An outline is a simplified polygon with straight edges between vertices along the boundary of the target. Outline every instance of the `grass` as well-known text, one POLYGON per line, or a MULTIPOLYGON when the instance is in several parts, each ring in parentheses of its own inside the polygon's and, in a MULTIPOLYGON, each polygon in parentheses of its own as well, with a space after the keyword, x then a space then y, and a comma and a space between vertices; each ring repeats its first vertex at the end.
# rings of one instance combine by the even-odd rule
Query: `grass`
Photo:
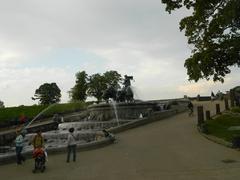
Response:
MULTIPOLYGON (((240 113, 227 113, 222 115, 221 115, 215 119, 209 120, 206 123, 208 131, 208 133, 215 136, 223 139, 230 142, 232 141, 234 136, 240 136, 240 130, 228 130, 229 127, 234 126, 240 126, 240 113)), ((236 108, 233 109, 235 109, 234 112, 236 112, 236 108)), ((240 111, 240 108, 239 109, 240 111)))
MULTIPOLYGON (((27 118, 31 119, 33 118, 43 110, 49 106, 45 105, 34 105, 32 106, 24 106, 14 107, 4 108, 0 109, 0 122, 5 121, 15 120, 19 118, 21 115, 25 115, 27 118)), ((42 114, 41 118, 51 117, 56 113, 62 114, 67 113, 78 111, 86 107, 89 104, 82 102, 77 102, 75 103, 57 104, 42 114)))

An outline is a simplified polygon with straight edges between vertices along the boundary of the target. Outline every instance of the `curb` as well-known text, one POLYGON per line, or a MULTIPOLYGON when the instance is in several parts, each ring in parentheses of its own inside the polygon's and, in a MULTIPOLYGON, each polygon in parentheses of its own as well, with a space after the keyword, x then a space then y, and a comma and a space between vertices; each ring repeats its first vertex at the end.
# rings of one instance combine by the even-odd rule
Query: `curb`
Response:
POLYGON ((229 148, 236 149, 234 148, 233 148, 233 144, 229 142, 228 142, 223 139, 210 135, 204 134, 206 133, 201 132, 201 130, 198 126, 197 129, 199 133, 200 134, 207 139, 211 141, 224 146, 229 148))

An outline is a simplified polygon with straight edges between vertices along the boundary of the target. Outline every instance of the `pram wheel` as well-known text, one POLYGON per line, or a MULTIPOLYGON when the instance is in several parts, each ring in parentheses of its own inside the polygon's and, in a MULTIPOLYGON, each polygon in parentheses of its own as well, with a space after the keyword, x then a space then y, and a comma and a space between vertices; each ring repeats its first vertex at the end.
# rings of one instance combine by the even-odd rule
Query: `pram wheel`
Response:
POLYGON ((42 174, 45 170, 45 166, 42 166, 41 170, 42 174))

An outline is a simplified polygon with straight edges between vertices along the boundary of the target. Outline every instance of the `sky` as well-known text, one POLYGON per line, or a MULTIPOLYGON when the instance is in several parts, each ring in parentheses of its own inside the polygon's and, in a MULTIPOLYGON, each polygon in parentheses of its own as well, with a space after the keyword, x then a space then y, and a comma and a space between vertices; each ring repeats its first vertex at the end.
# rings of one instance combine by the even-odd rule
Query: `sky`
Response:
POLYGON ((89 75, 97 73, 103 73, 109 70, 115 70, 124 76, 126 74, 135 77, 132 83, 135 93, 135 98, 145 100, 173 98, 180 98, 186 95, 190 96, 203 95, 210 95, 211 91, 226 91, 238 84, 239 70, 234 68, 232 73, 225 78, 225 84, 202 80, 197 83, 189 82, 184 62, 191 54, 191 49, 183 32, 179 31, 179 20, 190 13, 182 9, 169 15, 165 10, 165 5, 161 4, 161 0, 87 0, 7 0, 0 0, 0 98, 7 107, 14 106, 38 104, 30 98, 34 95, 36 89, 42 84, 56 82, 61 90, 62 97, 60 102, 64 103, 69 101, 68 91, 75 85, 75 73, 85 70, 89 75))

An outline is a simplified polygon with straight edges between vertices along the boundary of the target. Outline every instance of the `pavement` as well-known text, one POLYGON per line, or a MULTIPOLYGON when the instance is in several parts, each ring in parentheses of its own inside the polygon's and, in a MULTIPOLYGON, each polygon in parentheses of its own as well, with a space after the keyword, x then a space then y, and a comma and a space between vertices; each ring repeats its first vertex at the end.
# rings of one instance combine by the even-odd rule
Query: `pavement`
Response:
POLYGON ((126 180, 189 180, 237 180, 240 176, 240 152, 212 142, 208 140, 199 134, 196 128, 196 116, 188 117, 187 113, 183 113, 172 117, 140 127, 126 131, 116 135, 118 141, 114 144, 103 148, 77 153, 77 162, 66 163, 66 154, 51 155, 46 165, 48 169, 43 173, 38 173, 34 174, 30 171, 33 169, 33 160, 28 160, 22 165, 11 164, 0 166, 0 178, 6 180, 38 180, 42 179, 59 180, 63 179, 66 180, 96 180, 126 180))

